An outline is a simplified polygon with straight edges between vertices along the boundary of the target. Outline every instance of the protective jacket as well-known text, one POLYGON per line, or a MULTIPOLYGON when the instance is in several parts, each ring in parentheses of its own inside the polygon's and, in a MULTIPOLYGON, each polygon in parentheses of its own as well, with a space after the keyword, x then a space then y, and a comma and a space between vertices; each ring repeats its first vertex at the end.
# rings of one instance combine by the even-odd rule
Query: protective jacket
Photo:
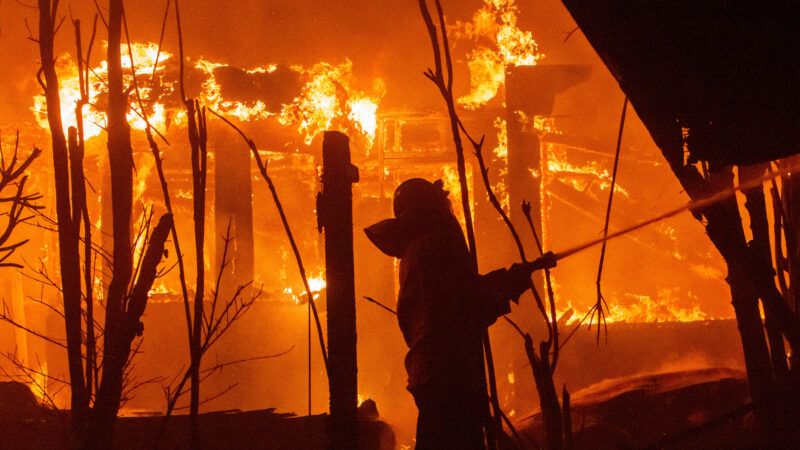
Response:
POLYGON ((385 253, 400 258, 400 286, 397 309, 399 324, 409 350, 404 360, 408 375, 408 389, 413 392, 423 386, 447 386, 471 389, 482 386, 482 337, 485 329, 500 316, 510 311, 509 301, 518 298, 528 285, 529 277, 502 268, 482 276, 475 270, 459 224, 450 212, 444 214, 388 219, 364 230, 372 241, 385 253))

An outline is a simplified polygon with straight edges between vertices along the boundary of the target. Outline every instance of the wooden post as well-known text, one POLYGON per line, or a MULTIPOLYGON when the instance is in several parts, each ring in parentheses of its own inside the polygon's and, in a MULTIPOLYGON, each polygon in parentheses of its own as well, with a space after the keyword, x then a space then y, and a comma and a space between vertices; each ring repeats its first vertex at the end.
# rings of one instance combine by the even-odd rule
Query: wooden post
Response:
POLYGON ((338 132, 329 131, 324 133, 323 152, 322 190, 317 199, 318 227, 325 230, 325 253, 327 292, 330 411, 330 421, 328 425, 331 449, 356 449, 358 444, 357 421, 357 367, 353 235, 352 184, 358 181, 358 168, 351 164, 348 136, 338 132))
MULTIPOLYGON (((757 187, 743 191, 746 200, 745 207, 748 212, 752 239, 749 243, 753 255, 768 267, 772 267, 772 255, 765 193, 762 184, 757 187)), ((765 310, 764 328, 766 329, 773 372, 776 381, 781 382, 785 381, 789 374, 789 370, 783 336, 778 325, 774 312, 770 310, 765 310)), ((749 166, 740 166, 738 170, 740 183, 752 182, 765 174, 769 165, 766 163, 749 166)))
MULTIPOLYGON (((556 95, 588 79, 589 67, 576 65, 550 65, 548 66, 519 66, 509 68, 506 74, 506 112, 508 148, 508 179, 507 183, 510 203, 511 220, 518 229, 522 230, 528 226, 520 208, 522 201, 530 201, 534 212, 533 218, 537 231, 541 233, 541 191, 544 187, 541 182, 547 162, 542 160, 542 149, 540 140, 531 123, 522 123, 537 116, 548 116, 552 114, 556 95), (539 179, 532 175, 532 171, 539 173, 539 179)), ((526 249, 534 248, 532 240, 526 233, 522 233, 526 249)))
POLYGON ((221 266, 225 243, 224 239, 229 222, 231 222, 232 235, 235 239, 234 245, 228 249, 228 257, 231 261, 227 268, 221 287, 221 298, 229 298, 239 285, 250 282, 254 276, 254 241, 251 164, 249 148, 241 146, 227 128, 220 127, 214 132, 222 138, 215 140, 214 145, 216 154, 214 170, 214 226, 216 237, 214 271, 221 266))
MULTIPOLYGON (((505 87, 507 138, 507 176, 506 185, 508 190, 510 219, 517 230, 528 230, 529 226, 521 207, 523 201, 530 202, 533 214, 531 218, 544 246, 546 247, 543 219, 542 191, 547 188, 544 184, 547 162, 543 157, 543 145, 532 123, 535 116, 551 116, 556 97, 559 93, 587 79, 589 74, 588 67, 571 65, 553 65, 549 66, 525 66, 511 67, 507 70, 505 87)), ((516 357, 513 363, 516 382, 513 386, 516 405, 522 406, 537 395, 535 383, 525 382, 530 366, 517 363, 523 359, 516 357)), ((546 333, 544 323, 527 316, 520 321, 535 335, 546 333)), ((531 259, 538 256, 532 233, 520 232, 523 244, 531 259)), ((544 295, 544 277, 541 271, 533 274, 532 278, 537 291, 544 295)), ((516 335, 508 338, 516 340, 516 335)))

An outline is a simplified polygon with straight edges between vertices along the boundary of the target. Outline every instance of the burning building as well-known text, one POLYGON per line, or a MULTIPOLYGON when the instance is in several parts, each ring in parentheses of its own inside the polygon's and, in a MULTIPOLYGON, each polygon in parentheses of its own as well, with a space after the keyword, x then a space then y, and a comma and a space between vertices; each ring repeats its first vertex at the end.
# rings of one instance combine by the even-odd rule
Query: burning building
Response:
MULTIPOLYGON (((204 361, 249 361, 214 371, 204 385, 212 397, 202 410, 251 410, 274 407, 282 411, 321 413, 328 411, 327 363, 317 345, 308 298, 312 298, 322 318, 327 316, 325 253, 317 216, 316 194, 321 191, 323 132, 334 130, 346 134, 359 178, 352 188, 359 399, 374 399, 402 445, 412 442, 414 405, 404 393, 403 341, 392 315, 360 298, 371 297, 393 308, 398 291, 397 264, 377 252, 360 230, 391 214, 392 193, 403 180, 414 177, 443 180, 461 224, 465 224, 450 118, 422 73, 431 58, 417 9, 354 0, 340 5, 310 1, 290 3, 245 1, 235 9, 205 1, 183 7, 185 53, 178 50, 175 35, 159 34, 158 4, 149 2, 126 5, 132 40, 120 48, 133 152, 133 224, 146 223, 149 212, 166 210, 158 168, 146 136, 148 126, 159 147, 177 235, 183 237, 183 258, 192 262, 200 249, 193 247, 195 193, 191 147, 185 136, 192 125, 181 97, 195 98, 207 112, 206 240, 202 243, 204 277, 222 298, 233 295, 241 285, 259 295, 248 312, 205 357, 204 361), (251 150, 238 133, 210 112, 228 119, 253 141, 256 153, 265 161, 285 211, 278 212, 251 150), (279 215, 285 213, 304 261, 308 284, 301 280, 279 215), (266 359, 263 355, 285 352, 281 357, 266 359)), ((520 204, 530 202, 544 249, 567 249, 597 237, 603 230, 608 194, 615 195, 610 230, 622 229, 653 214, 686 203, 682 189, 658 149, 664 140, 650 138, 652 110, 642 115, 636 97, 620 89, 606 65, 610 56, 599 58, 560 1, 534 5, 514 0, 445 1, 447 31, 454 54, 456 103, 463 127, 482 136, 491 188, 516 229, 529 230, 520 204), (628 94, 634 103, 624 124, 617 179, 612 172, 620 109, 628 94)), ((595 335, 579 328, 596 301, 597 251, 584 252, 562 262, 551 275, 557 307, 553 319, 575 341, 565 348, 556 381, 577 390, 607 379, 674 368, 743 367, 723 260, 689 214, 676 216, 615 240, 608 248, 603 281, 608 345, 593 347, 595 335)), ((100 303, 114 269, 102 256, 113 253, 112 177, 106 150, 109 98, 108 42, 97 38, 93 58, 80 64, 66 39, 58 45, 57 71, 64 132, 78 124, 73 111, 81 103, 88 205, 87 219, 95 232, 99 258, 92 278, 100 303), (82 101, 82 82, 88 87, 88 98, 82 101)), ((180 276, 194 280, 198 269, 188 264, 183 276, 167 241, 167 266, 149 290, 143 337, 130 376, 143 382, 120 412, 131 415, 163 411, 163 381, 182 373, 189 363, 182 321, 184 305, 180 276)), ((12 311, 27 327, 63 336, 63 319, 49 310, 59 306, 58 284, 42 284, 60 272, 55 234, 33 231, 24 252, 31 277, 6 278, 12 311)), ((7 74, 0 128, 20 128, 25 142, 44 146, 49 130, 47 98, 37 90, 35 45, 31 44, 12 59, 28 59, 7 74)), ((539 404, 525 351, 514 329, 500 322, 491 331, 501 407, 513 421, 537 409, 539 404)), ((469 156, 465 172, 481 272, 508 265, 517 259, 515 244, 484 191, 480 165, 469 156)), ((2 343, 30 363, 37 354, 42 376, 64 379, 68 371, 64 349, 17 331, 2 343)), ((534 315, 534 298, 526 294, 508 317, 541 340, 546 332, 534 315)), ((32 171, 31 180, 44 196, 49 215, 56 209, 50 160, 32 171)), ((70 390, 52 381, 39 383, 37 395, 67 408, 70 390)), ((22 21, 4 26, 6 36, 23 33, 22 21)), ((23 40, 1 42, 6 59, 23 40)), ((74 14, 91 18, 93 9, 74 4, 74 14)), ((532 234, 522 235, 524 247, 535 254, 532 234)), ((20 18, 32 14, 18 6, 7 6, 20 18)), ((143 257, 146 244, 142 238, 132 252, 143 257)))

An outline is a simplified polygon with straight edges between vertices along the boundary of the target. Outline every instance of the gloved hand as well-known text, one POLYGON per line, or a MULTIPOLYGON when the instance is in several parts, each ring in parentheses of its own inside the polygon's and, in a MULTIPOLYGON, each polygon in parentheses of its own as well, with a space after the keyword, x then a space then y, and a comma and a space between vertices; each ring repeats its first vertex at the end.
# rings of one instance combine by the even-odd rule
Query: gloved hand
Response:
POLYGON ((514 263, 508 271, 510 280, 508 282, 509 290, 508 294, 516 304, 520 295, 526 291, 530 286, 530 276, 534 271, 542 269, 548 269, 556 266, 557 260, 552 252, 547 252, 534 261, 523 263, 514 263))
POLYGON ((519 263, 515 263, 507 271, 508 279, 506 283, 507 294, 508 298, 518 304, 520 295, 530 288, 531 281, 530 277, 532 272, 526 267, 526 264, 519 263))

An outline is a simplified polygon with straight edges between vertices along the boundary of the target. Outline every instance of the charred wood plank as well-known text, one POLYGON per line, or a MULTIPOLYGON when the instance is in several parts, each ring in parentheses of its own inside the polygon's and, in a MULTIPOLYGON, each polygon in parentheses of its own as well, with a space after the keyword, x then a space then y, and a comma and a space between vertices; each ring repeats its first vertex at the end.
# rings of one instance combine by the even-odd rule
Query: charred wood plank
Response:
POLYGON ((329 435, 331 449, 357 449, 358 436, 357 427, 357 368, 353 237, 352 184, 358 182, 358 170, 351 162, 348 137, 341 133, 328 131, 324 133, 323 152, 322 192, 318 196, 317 204, 319 227, 325 231, 325 254, 327 286, 330 411, 329 435))
MULTIPOLYGON (((753 238, 749 245, 752 252, 764 265, 771 266, 771 251, 766 201, 763 185, 743 191, 746 199, 745 206, 750 218, 750 227, 753 238)), ((776 321, 775 312, 770 309, 766 309, 764 325, 766 329, 773 371, 777 380, 785 380, 789 370, 783 336, 776 321)), ((740 183, 745 183, 754 179, 758 179, 764 175, 768 164, 759 164, 752 166, 739 166, 739 173, 740 183)))

